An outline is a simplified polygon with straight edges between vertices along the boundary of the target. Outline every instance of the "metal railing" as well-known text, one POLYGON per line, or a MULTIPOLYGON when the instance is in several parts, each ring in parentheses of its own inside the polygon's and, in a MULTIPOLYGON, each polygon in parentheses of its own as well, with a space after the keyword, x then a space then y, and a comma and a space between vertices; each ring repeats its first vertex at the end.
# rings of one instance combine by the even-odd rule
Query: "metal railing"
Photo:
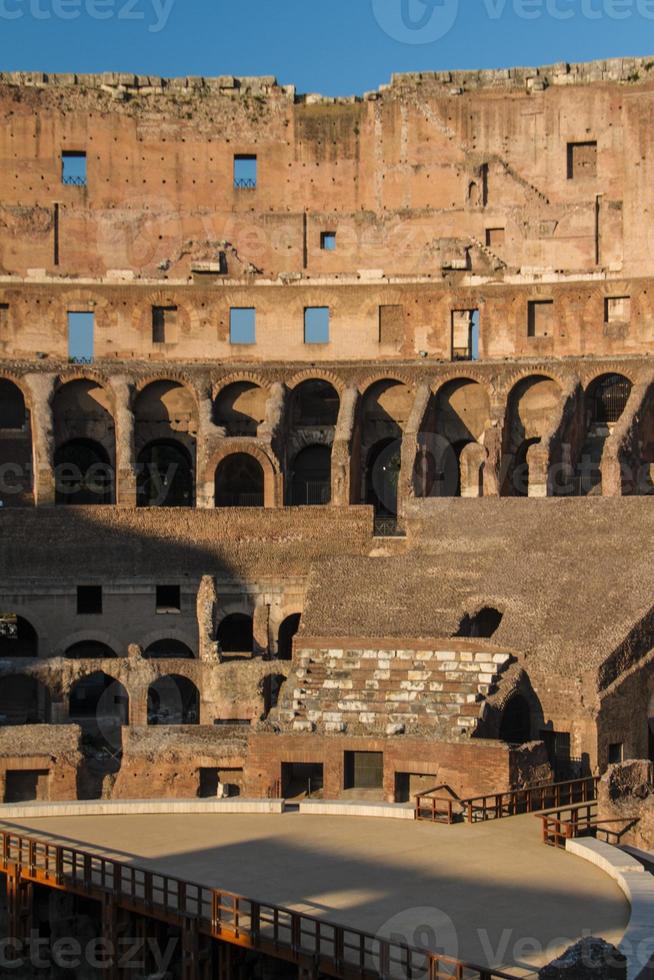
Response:
POLYGON ((62 177, 62 184, 69 186, 76 186, 83 187, 87 186, 87 180, 85 177, 77 176, 72 176, 68 175, 62 177))
POLYGON ((502 818, 594 801, 597 796, 598 777, 590 777, 556 783, 542 784, 532 787, 464 799, 434 796, 442 786, 415 796, 415 819, 446 823, 452 823, 463 820, 472 823, 502 818))
POLYGON ((252 178, 234 178, 234 189, 256 189, 257 185, 256 179, 252 178))
POLYGON ((382 517, 376 516, 374 519, 374 526, 373 533, 375 537, 405 537, 406 533, 401 527, 397 518, 389 517, 382 517))
POLYGON ((300 965, 313 971, 346 980, 410 980, 415 977, 437 980, 514 980, 515 975, 470 964, 442 955, 336 924, 285 908, 136 867, 67 846, 2 830, 0 871, 21 879, 95 898, 108 898, 121 908, 187 929, 194 928, 205 935, 300 965))

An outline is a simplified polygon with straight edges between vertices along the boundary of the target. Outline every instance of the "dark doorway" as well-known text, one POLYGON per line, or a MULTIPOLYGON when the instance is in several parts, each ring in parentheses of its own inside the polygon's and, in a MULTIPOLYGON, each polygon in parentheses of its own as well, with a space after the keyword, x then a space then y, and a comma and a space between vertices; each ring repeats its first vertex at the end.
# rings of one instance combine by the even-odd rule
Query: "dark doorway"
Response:
POLYGON ((460 623, 458 631, 455 635, 458 637, 475 638, 489 638, 493 636, 499 627, 503 618, 503 614, 496 609, 491 607, 485 607, 471 615, 466 613, 460 623))
POLYGON ((83 659, 110 659, 116 656, 115 652, 107 645, 99 641, 88 640, 78 642, 67 649, 64 654, 67 658, 80 660, 83 659))
POLYGON ((284 619, 279 628, 278 637, 278 659, 283 660, 292 660, 292 650, 293 638, 297 633, 299 628, 301 617, 300 613, 290 615, 284 619))
POLYGON ((199 692, 195 684, 189 679, 179 675, 168 675, 159 678, 151 684, 148 690, 147 715, 148 719, 148 725, 190 725, 199 723, 199 715, 200 701, 199 692))
POLYGON ((383 753, 375 752, 359 752, 349 751, 344 753, 344 789, 383 789, 383 753))
POLYGON ((331 447, 323 445, 314 445, 301 450, 294 459, 292 470, 290 504, 295 506, 318 505, 325 505, 330 503, 331 497, 331 447))
POLYGON ((73 439, 58 447, 54 456, 55 472, 55 504, 60 505, 106 505, 113 503, 114 489, 114 477, 108 454, 101 444, 89 439, 73 439))
POLYGON ((617 422, 623 413, 631 394, 632 384, 625 376, 618 374, 610 374, 601 377, 594 382, 589 389, 591 424, 611 424, 617 422))
POLYGON ((252 617, 242 614, 235 613, 224 618, 218 626, 216 637, 221 653, 246 653, 251 654, 253 650, 253 622, 252 617))
POLYGON ((28 621, 14 614, 0 615, 0 657, 5 658, 19 657, 34 658, 38 657, 38 638, 35 630, 28 621))
POLYGON ((186 507, 194 506, 194 481, 193 466, 190 454, 180 443, 170 440, 161 440, 147 445, 139 454, 137 470, 137 505, 141 507, 145 506, 186 507))
POLYGON ((282 796, 286 799, 318 797, 322 796, 324 780, 322 763, 282 763, 282 796))
POLYGON ((521 694, 514 694, 505 706, 500 725, 499 739, 507 743, 520 745, 531 740, 531 720, 529 704, 521 694))
POLYGON ((162 659, 185 659, 190 660, 194 659, 194 655, 192 651, 186 644, 179 640, 170 638, 166 638, 155 641, 151 644, 143 651, 143 658, 162 659))
POLYGON ((13 771, 6 771, 4 799, 4 803, 16 803, 48 800, 49 770, 25 770, 13 771))
POLYGON ((121 725, 128 725, 129 707, 129 701, 127 693, 123 685, 113 678, 101 672, 97 672, 79 680, 71 689, 69 711, 71 719, 92 720, 107 719, 121 725))
POLYGON ((264 507, 264 474, 262 466, 252 455, 245 453, 240 453, 229 456, 220 463, 216 470, 215 483, 215 507, 264 507))

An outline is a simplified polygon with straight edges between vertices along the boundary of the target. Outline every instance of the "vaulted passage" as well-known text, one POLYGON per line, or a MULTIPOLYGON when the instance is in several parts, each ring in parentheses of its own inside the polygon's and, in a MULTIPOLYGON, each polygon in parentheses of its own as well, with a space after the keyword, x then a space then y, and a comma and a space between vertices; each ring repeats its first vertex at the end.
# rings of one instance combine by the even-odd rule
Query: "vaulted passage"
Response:
POLYGON ((12 675, 0 677, 0 725, 26 725, 48 723, 50 716, 50 695, 48 690, 38 679, 24 675, 12 675))
POLYGON ((521 694, 515 694, 510 699, 504 709, 501 720, 499 736, 502 741, 512 744, 522 744, 531 740, 531 716, 529 704, 521 694))
POLYGON ((187 678, 179 675, 167 675, 159 678, 151 684, 148 690, 148 725, 176 725, 199 724, 200 693, 194 683, 187 678))
POLYGON ((53 418, 55 437, 55 502, 60 505, 96 505, 109 504, 115 502, 115 429, 109 396, 104 388, 95 381, 80 379, 63 384, 55 394, 53 401, 53 418))
POLYGON ((267 392, 257 385, 251 382, 242 381, 227 385, 218 395, 214 404, 214 420, 215 424, 225 429, 228 436, 233 437, 255 437, 259 426, 265 418, 267 392))
POLYGON ((33 492, 32 440, 30 414, 27 410, 23 394, 16 384, 6 379, 0 379, 0 507, 30 506, 34 503, 33 492))
POLYGON ((215 502, 217 507, 262 507, 264 503, 264 474, 262 466, 255 457, 245 453, 233 454, 220 462, 216 470, 215 483, 215 502))
POLYGON ((142 507, 193 507, 194 497, 194 478, 192 461, 188 450, 181 444, 171 440, 164 440, 147 444, 139 455, 137 466, 137 506, 142 507))
POLYGON ((331 447, 323 445, 314 445, 301 450, 294 459, 291 465, 290 476, 290 497, 288 501, 292 506, 324 505, 329 503, 331 499, 331 447))
POLYGON ((253 622, 252 617, 244 614, 236 613, 229 615, 222 620, 218 627, 216 637, 220 650, 225 653, 234 654, 251 654, 253 649, 253 622))
POLYGON ((355 442, 359 445, 358 459, 353 459, 354 483, 360 485, 356 500, 374 506, 376 515, 395 517, 398 511, 398 493, 403 432, 411 410, 413 395, 408 386, 395 380, 382 380, 372 385, 364 395, 360 409, 355 442), (355 476, 358 468, 359 477, 355 476))
POLYGON ((68 658, 73 659, 108 659, 117 656, 112 648, 103 642, 92 640, 84 640, 76 643, 67 648, 64 655, 68 658))
POLYGON ((123 685, 112 677, 102 672, 95 672, 76 682, 71 689, 69 703, 69 713, 71 720, 92 721, 101 729, 103 722, 126 725, 129 717, 129 698, 123 685))
POLYGON ((195 504, 195 466, 197 419, 197 409, 191 392, 180 383, 169 381, 156 381, 145 387, 136 399, 134 406, 135 438, 137 457, 137 506, 187 507, 195 504))
POLYGON ((146 658, 159 659, 194 659, 194 653, 185 643, 177 639, 171 638, 156 640, 144 650, 143 655, 146 658))
POLYGON ((38 637, 35 629, 27 620, 20 616, 10 613, 0 614, 0 658, 11 658, 15 657, 34 658, 38 657, 38 637))
POLYGON ((292 660, 292 649, 293 637, 297 634, 300 624, 301 616, 300 612, 287 616, 280 625, 278 633, 278 658, 282 660, 292 660))

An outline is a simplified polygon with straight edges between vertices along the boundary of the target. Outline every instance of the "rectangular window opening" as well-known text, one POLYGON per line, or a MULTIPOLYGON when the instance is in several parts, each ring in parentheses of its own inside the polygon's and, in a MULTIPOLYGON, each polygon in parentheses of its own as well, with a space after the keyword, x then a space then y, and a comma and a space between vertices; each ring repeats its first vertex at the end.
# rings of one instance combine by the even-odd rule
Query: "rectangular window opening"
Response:
POLYGON ((95 318, 93 313, 87 312, 68 312, 68 354, 69 360, 78 363, 88 363, 93 360, 94 352, 94 334, 95 318))
POLYGON ((156 585, 156 611, 158 614, 171 613, 179 613, 181 610, 181 587, 178 585, 156 585))
POLYGON ((256 343, 256 313, 255 308, 232 308, 230 311, 230 343, 234 345, 252 345, 256 343))
POLYGON ((103 608, 103 601, 102 586, 77 586, 77 615, 98 615, 102 614, 103 608))
POLYGON ((479 359, 480 334, 480 312, 478 308, 469 310, 453 310, 451 326, 452 338, 452 361, 475 361, 479 359))
POLYGON ((631 318, 631 301, 630 297, 607 297, 605 300, 605 323, 628 323, 631 318))
POLYGON ((609 745, 608 756, 608 761, 610 765, 622 763, 624 756, 624 750, 623 743, 612 743, 609 745))
POLYGON ((345 751, 344 756, 344 789, 359 789, 378 790, 383 788, 383 770, 384 766, 383 753, 371 752, 345 751))
POLYGON ((152 342, 156 344, 171 343, 176 342, 177 314, 177 306, 162 307, 152 307, 152 342))
POLYGON ((495 249, 504 245, 505 241, 505 228, 487 228, 485 234, 485 243, 488 248, 495 249))
POLYGON ((234 155, 234 169, 233 176, 235 189, 248 190, 256 189, 257 185, 257 159, 256 155, 234 155))
POLYGON ((307 307, 304 312, 304 344, 325 344, 329 343, 330 337, 330 312, 329 307, 307 307))
POLYGON ((539 300, 537 301, 529 301, 528 306, 528 320, 527 331, 528 337, 533 338, 553 336, 554 330, 554 302, 551 300, 539 300))
POLYGON ((321 232, 321 249, 328 251, 336 251, 336 232, 321 232))
POLYGON ((582 142, 568 143, 567 148, 567 175, 569 180, 579 179, 586 177, 597 177, 597 141, 587 141, 582 142))
POLYGON ((85 152, 81 151, 63 151, 61 155, 62 175, 62 184, 72 186, 87 186, 87 157, 85 152))

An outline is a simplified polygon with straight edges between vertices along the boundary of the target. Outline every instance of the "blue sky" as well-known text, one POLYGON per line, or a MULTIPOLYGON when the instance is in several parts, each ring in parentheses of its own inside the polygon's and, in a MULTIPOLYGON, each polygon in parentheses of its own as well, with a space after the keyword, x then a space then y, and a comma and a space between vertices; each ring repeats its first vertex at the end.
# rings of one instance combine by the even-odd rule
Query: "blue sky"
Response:
POLYGON ((537 64, 639 54, 654 54, 654 0, 228 0, 0 0, 1 67, 5 70, 27 70, 95 72, 109 69, 164 75, 275 74, 282 83, 295 84, 299 91, 336 95, 359 94, 389 80, 391 72, 537 64))

